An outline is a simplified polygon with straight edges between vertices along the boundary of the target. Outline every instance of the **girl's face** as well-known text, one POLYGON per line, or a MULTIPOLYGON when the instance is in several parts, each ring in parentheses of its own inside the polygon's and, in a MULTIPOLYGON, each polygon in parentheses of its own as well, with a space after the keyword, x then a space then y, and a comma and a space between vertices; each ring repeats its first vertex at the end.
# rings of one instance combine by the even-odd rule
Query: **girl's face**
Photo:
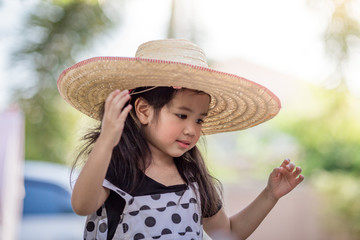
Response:
POLYGON ((149 123, 144 129, 153 158, 160 158, 164 157, 168 158, 179 157, 195 146, 201 134, 202 123, 206 116, 209 108, 210 100, 210 96, 204 93, 199 93, 189 90, 182 90, 177 92, 172 100, 161 109, 157 118, 152 118, 149 123))

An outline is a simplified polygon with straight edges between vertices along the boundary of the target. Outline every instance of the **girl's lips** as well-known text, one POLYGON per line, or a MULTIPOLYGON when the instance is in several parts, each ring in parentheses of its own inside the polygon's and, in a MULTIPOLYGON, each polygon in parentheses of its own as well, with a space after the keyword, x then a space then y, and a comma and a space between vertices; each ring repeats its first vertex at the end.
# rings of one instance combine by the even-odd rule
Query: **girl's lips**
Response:
POLYGON ((190 146, 190 142, 189 141, 185 141, 177 140, 178 145, 183 148, 188 148, 190 146))

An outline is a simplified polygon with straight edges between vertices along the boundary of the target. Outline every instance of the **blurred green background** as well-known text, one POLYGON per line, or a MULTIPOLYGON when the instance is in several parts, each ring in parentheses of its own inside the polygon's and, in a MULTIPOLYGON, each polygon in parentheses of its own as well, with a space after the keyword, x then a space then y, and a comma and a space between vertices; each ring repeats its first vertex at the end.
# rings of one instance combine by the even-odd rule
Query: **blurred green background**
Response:
MULTIPOLYGON (((360 121, 360 90, 349 84, 348 66, 354 64, 353 55, 360 55, 359 47, 360 41, 360 5, 358 0, 303 0, 296 3, 303 5, 324 22, 318 34, 321 38, 321 47, 325 54, 324 61, 330 62, 326 75, 320 79, 303 79, 306 74, 302 75, 274 73, 262 65, 261 59, 248 59, 252 66, 239 72, 264 79, 263 84, 278 94, 282 102, 283 108, 278 116, 271 121, 250 129, 234 133, 227 133, 205 137, 207 145, 205 154, 208 159, 209 167, 216 177, 225 183, 242 183, 246 178, 265 179, 270 171, 288 157, 302 167, 307 182, 321 197, 324 214, 333 217, 323 218, 323 225, 330 237, 333 231, 341 231, 343 239, 360 239, 360 121), (272 78, 277 79, 277 83, 271 82, 272 78)), ((25 115, 25 159, 30 159, 57 162, 70 165, 74 158, 81 134, 91 122, 88 118, 72 109, 58 94, 56 81, 61 71, 86 57, 95 56, 101 48, 116 40, 115 36, 120 35, 120 40, 128 17, 129 6, 137 2, 137 8, 147 8, 138 0, 129 1, 83 0, 36 0, 32 1, 18 1, 16 7, 24 6, 27 11, 22 11, 16 26, 10 33, 16 36, 9 52, 8 65, 7 69, 10 73, 11 79, 1 79, 13 83, 9 85, 8 96, 4 105, 18 104, 25 115)), ((217 47, 204 44, 209 35, 206 31, 216 31, 216 28, 205 29, 196 20, 206 8, 207 1, 167 1, 166 13, 158 6, 163 5, 165 1, 152 1, 151 16, 163 14, 165 19, 160 26, 163 31, 150 37, 163 38, 185 38, 209 49, 217 47)), ((241 68, 246 68, 246 64, 235 65, 232 60, 226 61, 215 54, 208 54, 209 66, 237 74, 241 68)), ((256 41, 265 43, 269 37, 281 42, 282 40, 268 34, 271 29, 279 26, 267 25, 265 18, 261 29, 254 25, 253 32, 264 32, 263 38, 256 41)), ((229 17, 228 24, 224 27, 229 33, 238 32, 251 39, 251 31, 247 32, 229 17)), ((229 11, 230 1, 209 1, 219 6, 216 18, 229 11)), ((138 26, 147 19, 137 16, 133 21, 140 21, 135 30, 139 34, 144 33, 146 38, 146 31, 138 26)), ((291 30, 285 28, 281 31, 305 31, 306 25, 301 22, 291 30)), ((280 0, 272 3, 274 8, 287 12, 287 6, 282 6, 280 0)), ((3 40, 7 34, 4 22, 0 30, 3 40)), ((251 13, 256 18, 262 19, 261 11, 251 13)), ((117 52, 108 52, 107 55, 130 56, 117 52)), ((233 59, 247 60, 245 56, 233 55, 233 59)), ((10 4, 0 0, 0 10, 10 4)), ((258 46, 247 46, 254 51, 262 51, 258 46)), ((251 30, 252 22, 250 18, 246 24, 251 30)), ((356 75, 354 79, 360 83, 360 75, 356 75)), ((246 8, 245 1, 241 1, 241 8, 246 8)), ((279 54, 287 49, 277 48, 279 54)), ((307 44, 306 35, 302 41, 307 44)), ((317 24, 315 16, 312 24, 317 24)), ((311 51, 303 53, 311 56, 311 51)), ((279 22, 288 21, 281 18, 279 22)), ((259 6, 260 10, 267 6, 259 6)), ((280 17, 274 14, 273 18, 280 17)), ((306 73, 305 67, 301 70, 306 73)))

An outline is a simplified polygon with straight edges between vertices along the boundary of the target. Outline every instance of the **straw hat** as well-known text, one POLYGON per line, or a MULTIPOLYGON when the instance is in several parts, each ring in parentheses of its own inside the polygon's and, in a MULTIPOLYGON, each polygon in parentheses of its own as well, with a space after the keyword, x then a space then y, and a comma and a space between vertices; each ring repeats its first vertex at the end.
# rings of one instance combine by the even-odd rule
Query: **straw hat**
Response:
POLYGON ((186 40, 168 39, 147 42, 138 47, 135 58, 123 57, 96 57, 85 60, 76 64, 62 72, 57 82, 59 91, 63 98, 74 107, 83 113, 100 121, 99 110, 109 93, 116 89, 132 89, 147 86, 176 86, 203 91, 212 96, 208 116, 202 126, 204 134, 210 134, 245 129, 257 125, 274 117, 279 111, 281 106, 279 100, 270 90, 256 83, 235 75, 218 71, 208 67, 203 49, 186 40))

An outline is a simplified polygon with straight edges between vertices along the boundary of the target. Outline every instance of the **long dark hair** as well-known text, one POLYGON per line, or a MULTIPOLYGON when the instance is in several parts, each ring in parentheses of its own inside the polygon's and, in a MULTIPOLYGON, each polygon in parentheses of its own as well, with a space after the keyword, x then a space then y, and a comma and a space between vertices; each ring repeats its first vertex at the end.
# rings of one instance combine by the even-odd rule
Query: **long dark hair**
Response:
MULTIPOLYGON (((139 185, 143 178, 145 170, 149 164, 146 160, 151 158, 151 153, 133 108, 130 114, 125 121, 123 132, 119 144, 114 147, 109 167, 106 175, 106 179, 130 193, 134 192, 139 185)), ((199 150, 196 146, 181 156, 173 158, 180 175, 187 184, 194 182, 198 183, 202 210, 203 217, 214 215, 222 204, 221 196, 222 194, 222 187, 218 180, 211 176, 206 166, 203 158, 199 150)), ((172 100, 178 90, 168 87, 159 87, 149 90, 150 87, 135 88, 132 92, 132 97, 129 103, 133 105, 138 97, 145 99, 154 109, 156 117, 161 109, 172 100)), ((82 156, 87 156, 91 151, 93 145, 96 141, 100 134, 101 128, 101 122, 98 126, 91 130, 86 134, 82 138, 85 142, 73 165, 73 170, 82 156)), ((104 109, 102 107, 101 115, 102 117, 104 109)), ((197 94, 205 94, 202 91, 197 94)))

